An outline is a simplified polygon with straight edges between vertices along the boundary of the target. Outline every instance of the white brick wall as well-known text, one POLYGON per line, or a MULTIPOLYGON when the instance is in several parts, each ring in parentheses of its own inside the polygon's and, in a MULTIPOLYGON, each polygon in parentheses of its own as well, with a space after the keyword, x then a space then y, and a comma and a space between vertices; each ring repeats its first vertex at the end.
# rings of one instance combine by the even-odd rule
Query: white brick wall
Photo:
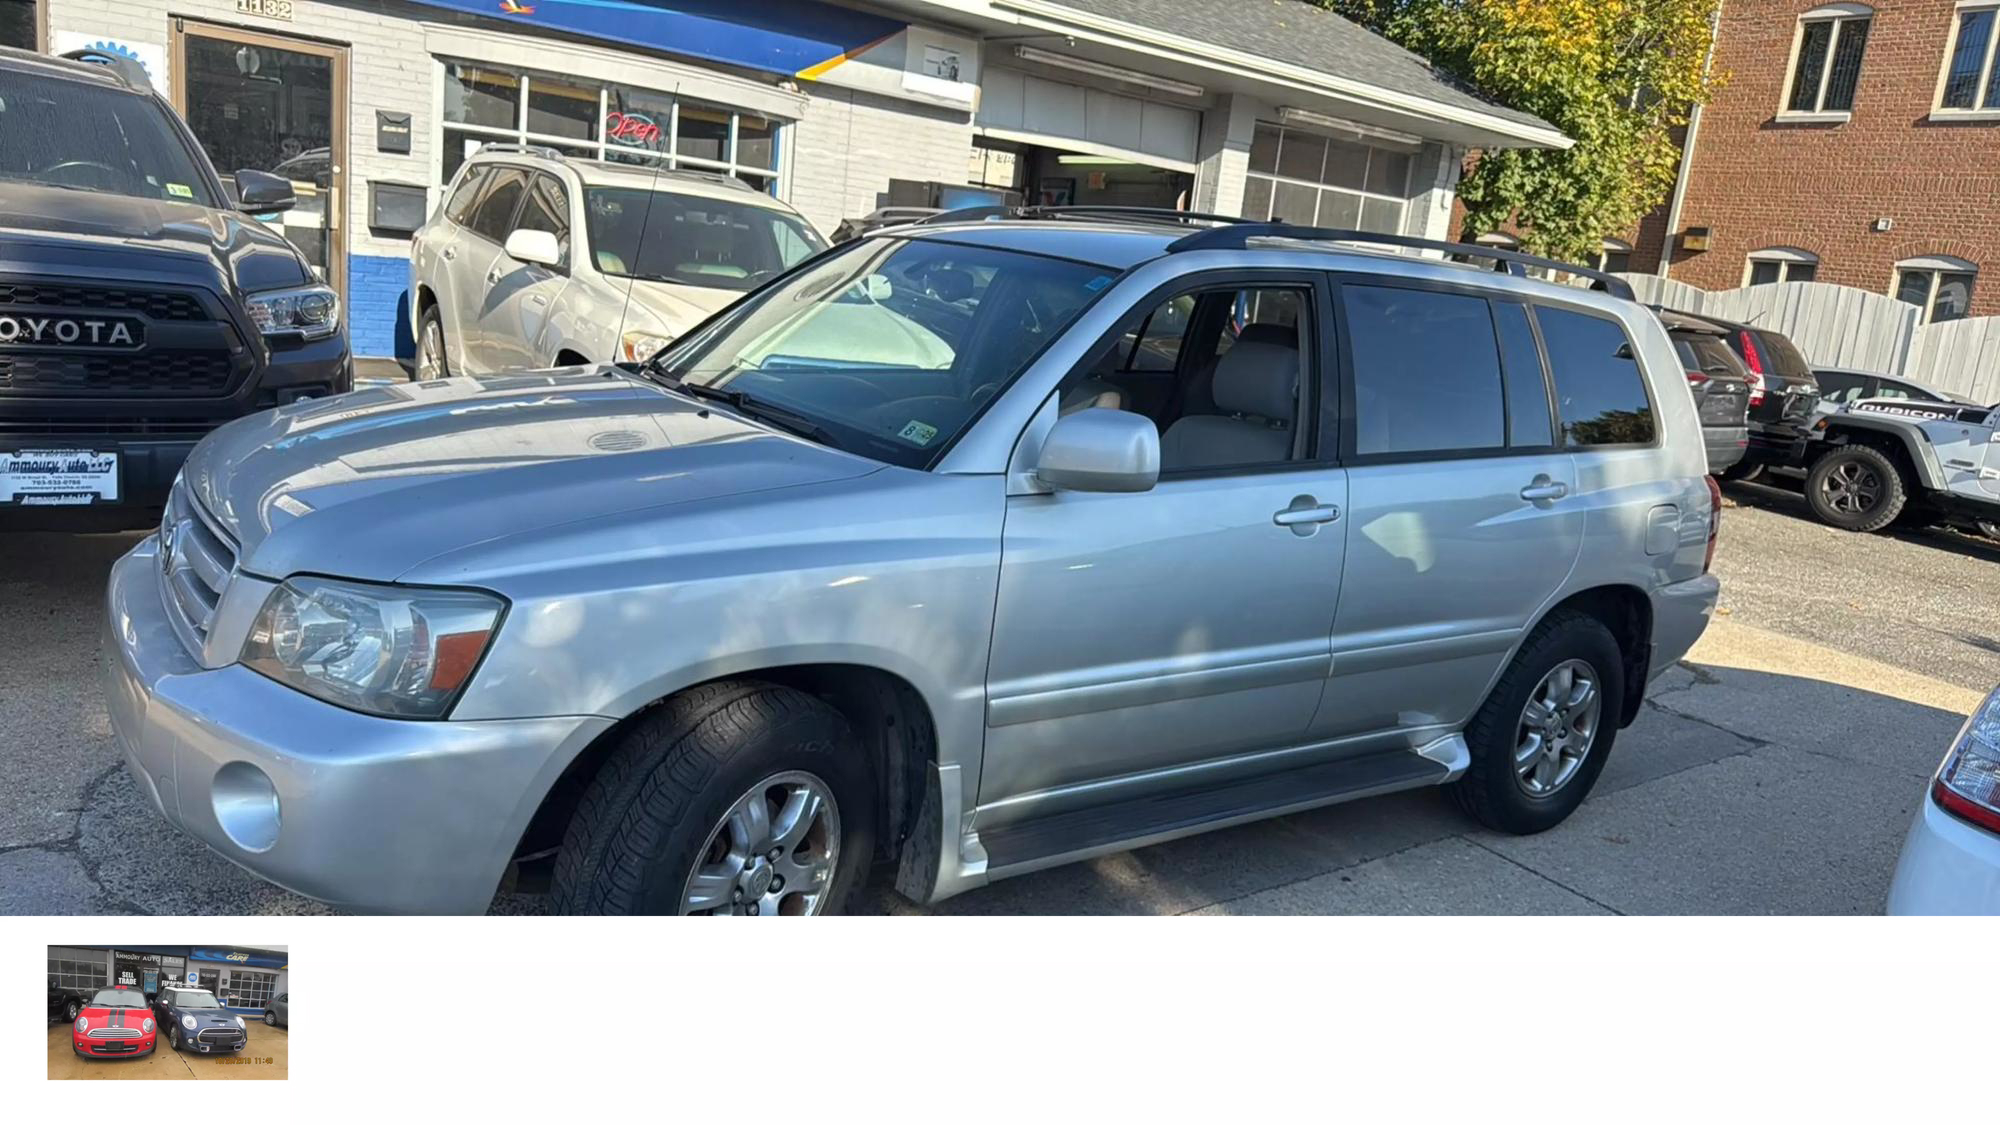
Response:
POLYGON ((830 233, 843 218, 863 215, 884 204, 889 178, 965 183, 972 146, 970 115, 897 101, 871 94, 808 84, 808 106, 804 117, 793 129, 789 202, 823 232, 830 233))

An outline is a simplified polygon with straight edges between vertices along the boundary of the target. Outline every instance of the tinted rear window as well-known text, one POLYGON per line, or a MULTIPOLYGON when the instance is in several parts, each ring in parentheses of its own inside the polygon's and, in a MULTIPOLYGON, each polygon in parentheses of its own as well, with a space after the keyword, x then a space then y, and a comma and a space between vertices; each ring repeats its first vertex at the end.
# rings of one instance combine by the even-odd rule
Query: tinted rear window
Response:
POLYGON ((1505 446, 1505 424, 1502 379, 1492 317, 1484 298, 1413 289, 1345 284, 1342 289, 1353 366, 1356 452, 1364 455, 1467 450, 1505 446))
POLYGON ((1543 306, 1536 311, 1553 376, 1564 439, 1570 445, 1644 444, 1654 441, 1656 425, 1634 350, 1622 327, 1612 319, 1543 306))
POLYGON ((1767 370, 1788 379, 1813 381, 1814 376, 1809 364, 1803 355, 1789 339, 1781 334, 1769 331, 1751 330, 1767 370))

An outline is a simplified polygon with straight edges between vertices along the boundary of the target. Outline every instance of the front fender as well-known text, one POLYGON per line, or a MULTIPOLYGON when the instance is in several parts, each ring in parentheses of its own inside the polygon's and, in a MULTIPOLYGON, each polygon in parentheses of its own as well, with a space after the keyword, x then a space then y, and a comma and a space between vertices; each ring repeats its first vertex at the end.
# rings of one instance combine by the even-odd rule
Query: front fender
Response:
POLYGON ((1891 417, 1849 413, 1841 413, 1828 417, 1824 435, 1828 441, 1858 441, 1858 435, 1885 435, 1897 441, 1908 455, 1923 488, 1932 491, 1943 491, 1946 479, 1933 447, 1923 436, 1921 429, 1907 422, 1891 417))

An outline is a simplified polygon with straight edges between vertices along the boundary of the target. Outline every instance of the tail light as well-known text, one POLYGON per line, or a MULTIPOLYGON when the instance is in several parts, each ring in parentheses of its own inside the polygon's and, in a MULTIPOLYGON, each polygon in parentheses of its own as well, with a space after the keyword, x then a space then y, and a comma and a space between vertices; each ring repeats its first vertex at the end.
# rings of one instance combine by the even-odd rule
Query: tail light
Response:
POLYGON ((1945 811, 1987 830, 2000 832, 2000 689, 1996 689, 1969 718, 1939 770, 1932 787, 1932 797, 1945 811))
POLYGON ((1749 373, 1748 385, 1750 390, 1749 403, 1752 407, 1764 402, 1765 394, 1764 366, 1753 336, 1748 330, 1740 330, 1738 335, 1742 350, 1744 361, 1749 373))
POLYGON ((1693 371, 1686 371, 1685 375, 1688 382, 1691 386, 1699 387, 1709 381, 1707 376, 1701 373, 1693 371))
POLYGON ((1711 508, 1703 568, 1703 573, 1709 573, 1716 550, 1722 507, 1722 498, 1717 480, 1713 475, 1704 477, 1711 498, 1711 508))

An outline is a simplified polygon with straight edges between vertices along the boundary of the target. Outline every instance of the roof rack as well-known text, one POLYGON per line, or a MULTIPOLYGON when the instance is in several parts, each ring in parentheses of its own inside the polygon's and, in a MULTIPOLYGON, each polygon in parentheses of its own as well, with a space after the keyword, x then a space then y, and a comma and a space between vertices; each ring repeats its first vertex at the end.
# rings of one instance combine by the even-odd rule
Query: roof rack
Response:
POLYGON ((550 146, 510 142, 485 142, 472 154, 475 156, 488 153, 510 153, 533 156, 560 161, 565 159, 563 154, 550 146))
POLYGON ((473 155, 492 153, 528 155, 568 164, 585 164, 621 171, 641 173, 651 171, 668 174, 685 179, 738 188, 756 194, 762 194, 756 188, 732 175, 707 169, 673 168, 663 166, 667 157, 661 156, 661 165, 630 163, 595 157, 572 156, 550 146, 515 142, 492 142, 483 144, 473 155))
POLYGON ((1219 223, 1242 223, 1248 221, 1239 217, 1152 207, 1109 205, 977 205, 937 213, 910 225, 997 219, 1076 218, 1103 218, 1140 220, 1186 224, 1196 222, 1219 223))
POLYGON ((1261 238, 1372 244, 1439 251, 1454 258, 1482 258, 1493 262, 1495 270, 1526 277, 1530 267, 1590 278, 1595 288, 1627 300, 1637 299, 1628 281, 1595 269, 1475 243, 1446 241, 1347 229, 1300 226, 1278 222, 1240 221, 1188 234, 1169 246, 1169 252, 1212 249, 1244 249, 1251 239, 1261 238))
POLYGON ((144 67, 136 58, 97 48, 81 48, 61 53, 59 58, 102 66, 117 77, 126 85, 135 89, 151 89, 151 80, 144 67))

